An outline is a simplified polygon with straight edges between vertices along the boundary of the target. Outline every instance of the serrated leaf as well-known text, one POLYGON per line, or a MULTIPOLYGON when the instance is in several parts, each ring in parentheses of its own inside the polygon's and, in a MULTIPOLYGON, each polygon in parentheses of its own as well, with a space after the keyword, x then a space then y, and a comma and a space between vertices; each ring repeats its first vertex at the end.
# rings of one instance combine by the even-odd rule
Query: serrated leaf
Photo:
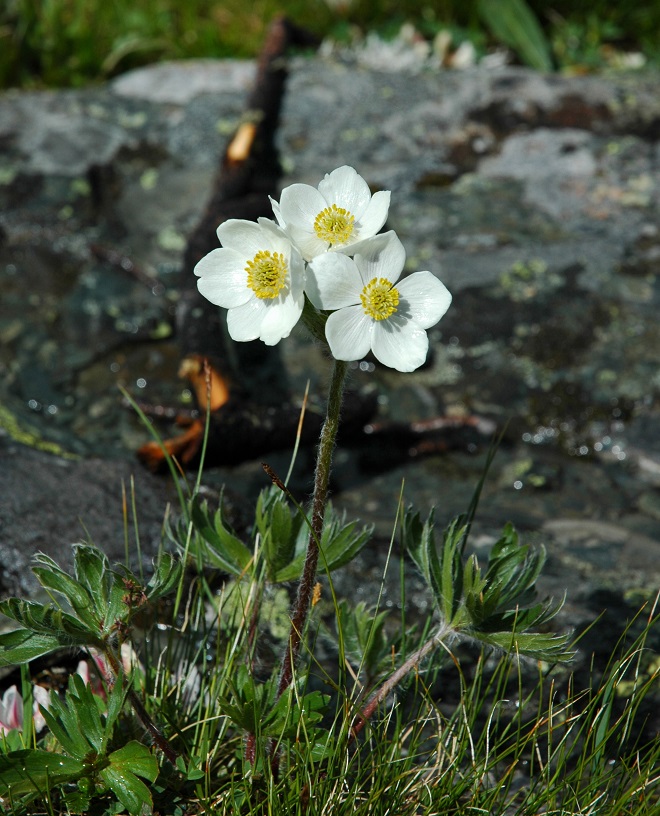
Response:
POLYGON ((212 523, 209 517, 207 503, 201 503, 196 497, 192 502, 190 508, 190 516, 194 529, 207 545, 205 556, 216 567, 233 575, 239 576, 244 572, 251 560, 252 554, 244 544, 225 527, 220 509, 216 513, 212 523))
POLYGON ((86 587, 59 566, 54 560, 42 553, 34 555, 34 564, 31 569, 44 588, 49 589, 64 596, 78 617, 88 626, 96 628, 102 617, 98 615, 97 608, 93 596, 86 587))
POLYGON ((23 664, 49 653, 60 647, 62 644, 59 638, 51 635, 36 633, 26 629, 20 629, 0 635, 0 667, 23 664))
POLYGON ((100 771, 99 776, 112 791, 120 802, 130 814, 139 814, 144 806, 150 809, 152 805, 152 798, 149 789, 138 777, 142 777, 153 783, 156 779, 158 774, 158 763, 147 747, 135 741, 132 741, 108 756, 109 765, 100 771))
POLYGON ((179 559, 168 553, 162 552, 154 562, 154 574, 148 584, 146 590, 146 594, 150 601, 163 597, 174 590, 178 585, 181 579, 183 572, 183 564, 179 559))
POLYGON ((84 764, 76 759, 62 755, 37 749, 14 751, 0 756, 0 795, 14 797, 35 792, 46 792, 53 786, 74 781, 82 775, 85 769, 84 764))
POLYGON ((151 810, 153 803, 152 797, 148 788, 136 775, 125 769, 119 769, 111 765, 100 771, 99 776, 112 791, 119 801, 130 814, 140 814, 144 806, 151 810))
POLYGON ((58 644, 62 646, 83 645, 99 645, 101 641, 97 635, 95 630, 88 627, 73 616, 58 609, 51 605, 45 605, 16 598, 10 598, 0 603, 0 612, 18 622, 28 629, 38 634, 44 634, 57 638, 58 644))
POLYGON ((322 543, 326 566, 329 571, 333 571, 349 563, 365 545, 373 533, 373 525, 367 526, 360 531, 356 532, 357 522, 353 522, 343 525, 337 525, 337 529, 330 529, 326 537, 327 541, 322 543))
POLYGON ((574 656, 574 652, 568 648, 569 636, 538 633, 524 633, 497 632, 486 634, 478 634, 477 639, 484 643, 494 646, 510 653, 514 653, 524 657, 551 662, 568 661, 574 656))
POLYGON ((87 757, 92 746, 79 726, 75 713, 71 710, 67 702, 61 701, 56 695, 52 695, 50 707, 41 711, 47 726, 52 734, 58 741, 65 752, 70 756, 81 761, 87 757))
POLYGON ((129 771, 152 782, 156 780, 159 770, 157 760, 148 748, 144 745, 134 740, 132 740, 124 746, 110 754, 108 758, 112 766, 121 771, 129 771))
POLYGON ((74 571, 77 581, 86 588, 96 602, 96 608, 100 613, 99 618, 104 619, 108 601, 107 573, 111 571, 109 561, 105 553, 96 547, 84 544, 76 544, 73 549, 74 559, 74 571))

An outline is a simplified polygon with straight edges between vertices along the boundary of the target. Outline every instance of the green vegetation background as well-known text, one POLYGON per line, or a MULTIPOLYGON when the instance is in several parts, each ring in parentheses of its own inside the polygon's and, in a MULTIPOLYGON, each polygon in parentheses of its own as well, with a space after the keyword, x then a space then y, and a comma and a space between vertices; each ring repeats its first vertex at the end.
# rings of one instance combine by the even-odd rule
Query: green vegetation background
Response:
POLYGON ((4 0, 0 5, 0 88, 16 87, 75 86, 103 80, 128 69, 159 60, 210 57, 251 57, 259 52, 267 26, 274 16, 281 13, 320 36, 347 40, 357 32, 376 31, 384 37, 394 36, 404 22, 410 22, 425 36, 431 38, 441 29, 449 29, 457 43, 468 38, 481 54, 503 43, 513 50, 520 62, 544 69, 596 70, 610 64, 613 53, 642 52, 648 62, 659 62, 660 4, 653 0, 614 4, 607 0, 401 0, 257 0, 247 3, 243 0, 26 0, 4 0))

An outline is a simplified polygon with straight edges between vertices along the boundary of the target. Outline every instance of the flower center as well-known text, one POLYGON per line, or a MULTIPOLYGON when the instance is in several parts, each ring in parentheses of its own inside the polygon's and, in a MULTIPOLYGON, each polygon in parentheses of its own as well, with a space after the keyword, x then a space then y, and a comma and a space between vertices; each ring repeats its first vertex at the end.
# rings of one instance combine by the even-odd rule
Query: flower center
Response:
POLYGON ((365 314, 377 321, 389 318, 392 314, 396 313, 399 302, 399 292, 387 278, 373 278, 363 289, 360 297, 365 314))
POLYGON ((248 261, 245 270, 247 274, 247 285, 260 299, 272 299, 277 297, 286 283, 288 268, 283 254, 262 250, 257 253, 252 260, 248 261))
POLYGON ((349 211, 334 204, 317 214, 314 224, 314 230, 319 239, 332 245, 337 244, 346 244, 353 234, 355 218, 349 211))

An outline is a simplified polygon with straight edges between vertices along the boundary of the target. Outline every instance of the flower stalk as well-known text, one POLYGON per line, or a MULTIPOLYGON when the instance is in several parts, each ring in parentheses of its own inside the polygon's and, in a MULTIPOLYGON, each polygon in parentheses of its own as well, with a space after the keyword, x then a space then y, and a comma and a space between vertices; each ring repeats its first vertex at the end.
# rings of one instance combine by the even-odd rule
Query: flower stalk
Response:
POLYGON ((355 739, 367 723, 379 705, 403 679, 409 672, 417 668, 427 655, 431 653, 442 642, 443 638, 449 631, 449 627, 443 627, 428 640, 416 651, 397 669, 393 672, 371 696, 365 706, 361 708, 357 720, 351 728, 350 739, 355 739))
POLYGON ((292 615, 290 632, 283 656, 278 687, 278 698, 292 682, 294 665, 299 653, 303 633, 309 610, 318 565, 319 549, 323 528, 332 460, 339 424, 344 382, 347 370, 347 362, 335 360, 329 388, 326 416, 321 432, 318 449, 315 473, 311 520, 311 527, 303 570, 292 615))

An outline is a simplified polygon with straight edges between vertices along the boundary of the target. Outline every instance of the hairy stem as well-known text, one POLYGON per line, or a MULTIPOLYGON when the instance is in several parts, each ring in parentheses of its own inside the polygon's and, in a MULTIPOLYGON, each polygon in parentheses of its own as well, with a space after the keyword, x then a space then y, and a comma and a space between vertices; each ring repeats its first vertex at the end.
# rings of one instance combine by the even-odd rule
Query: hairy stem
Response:
POLYGON ((427 641, 416 651, 397 669, 391 674, 369 699, 364 707, 360 710, 359 715, 351 730, 351 739, 354 739, 367 723, 379 705, 390 693, 401 680, 411 671, 417 668, 424 658, 439 645, 447 631, 443 628, 427 641))
MULTIPOLYGON (((155 744, 164 754, 171 763, 175 765, 178 755, 167 739, 156 725, 149 715, 140 699, 136 693, 132 688, 127 687, 127 698, 132 706, 138 718, 144 727, 151 736, 155 744)), ((103 652, 114 675, 105 678, 113 684, 122 671, 122 666, 119 659, 111 647, 107 647, 103 652)))
POLYGON ((292 682, 294 665, 299 653, 305 623, 308 615, 319 558, 319 548, 323 527, 332 459, 339 423, 344 381, 347 369, 347 362, 335 360, 329 390, 326 416, 321 432, 317 455, 311 519, 311 528, 303 570, 299 584, 297 596, 291 619, 291 627, 286 649, 283 655, 278 690, 278 698, 292 682))

